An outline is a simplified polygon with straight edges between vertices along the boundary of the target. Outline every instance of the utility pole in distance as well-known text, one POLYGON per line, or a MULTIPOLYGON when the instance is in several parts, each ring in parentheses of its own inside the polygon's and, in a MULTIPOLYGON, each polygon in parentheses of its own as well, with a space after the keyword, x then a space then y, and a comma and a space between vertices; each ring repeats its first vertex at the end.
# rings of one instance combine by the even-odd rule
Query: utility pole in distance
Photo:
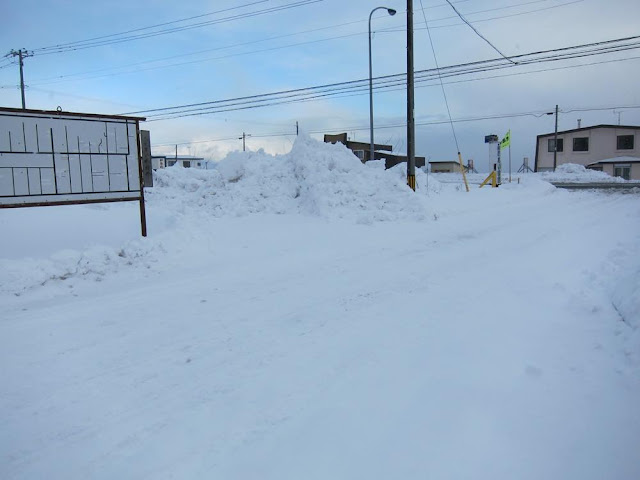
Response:
POLYGON ((11 50, 7 56, 19 57, 20 81, 21 95, 22 105, 22 109, 26 109, 25 102, 25 90, 23 69, 24 65, 23 59, 29 56, 33 55, 26 50, 20 49, 17 51, 11 50))
POLYGON ((244 133, 243 131, 242 137, 237 138, 240 139, 243 141, 243 152, 246 151, 246 137, 250 137, 252 135, 244 133))
POLYGON ((555 110, 555 123, 554 144, 554 156, 553 167, 553 171, 555 171, 557 166, 557 143, 558 121, 558 105, 556 105, 555 110))

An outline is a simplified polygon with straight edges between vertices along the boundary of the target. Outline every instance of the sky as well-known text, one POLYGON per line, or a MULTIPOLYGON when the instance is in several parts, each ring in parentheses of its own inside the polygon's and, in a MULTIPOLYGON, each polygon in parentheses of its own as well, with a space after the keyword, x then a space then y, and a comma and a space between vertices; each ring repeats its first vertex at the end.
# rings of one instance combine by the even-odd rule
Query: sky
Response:
MULTIPOLYGON (((379 9, 371 16, 373 77, 406 73, 406 0, 384 2, 323 0, 124 1, 114 0, 99 3, 70 0, 53 2, 29 0, 5 4, 0 42, 0 54, 24 48, 33 54, 24 60, 27 108, 111 114, 129 113, 154 119, 147 110, 250 96, 368 78, 368 17, 373 8, 382 6, 398 10, 394 17, 379 9), (88 48, 49 48, 97 38, 88 48)), ((443 79, 444 87, 437 82, 415 84, 416 154, 432 160, 455 160, 459 149, 464 160, 473 159, 479 171, 487 171, 494 154, 484 142, 485 134, 502 136, 511 129, 513 171, 519 169, 525 156, 534 161, 536 135, 554 131, 554 116, 545 115, 559 105, 559 130, 597 124, 640 125, 640 93, 637 88, 640 66, 637 48, 621 52, 511 68, 443 79), (454 128, 449 124, 444 88, 454 128)), ((639 35, 640 2, 633 0, 462 0, 453 5, 489 44, 460 19, 446 0, 414 0, 414 70, 434 69, 436 61, 440 67, 573 46, 639 35)), ((215 161, 242 147, 242 133, 246 133, 246 148, 275 154, 290 151, 297 127, 318 139, 325 133, 347 132, 351 140, 369 142, 369 99, 367 89, 300 102, 144 122, 141 128, 151 131, 153 154, 176 153, 196 155, 215 161)), ((406 88, 374 91, 375 143, 389 143, 400 153, 406 150, 406 88)), ((0 59, 0 107, 20 107, 19 70, 14 56, 0 59)))

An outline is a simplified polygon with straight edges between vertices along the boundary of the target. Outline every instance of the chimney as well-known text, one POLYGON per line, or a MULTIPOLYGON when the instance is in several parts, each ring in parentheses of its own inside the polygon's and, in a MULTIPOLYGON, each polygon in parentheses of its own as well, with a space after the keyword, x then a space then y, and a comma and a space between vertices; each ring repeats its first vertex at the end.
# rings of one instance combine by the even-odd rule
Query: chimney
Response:
POLYGON ((581 128, 581 119, 579 119, 578 118, 577 123, 578 128, 581 128))

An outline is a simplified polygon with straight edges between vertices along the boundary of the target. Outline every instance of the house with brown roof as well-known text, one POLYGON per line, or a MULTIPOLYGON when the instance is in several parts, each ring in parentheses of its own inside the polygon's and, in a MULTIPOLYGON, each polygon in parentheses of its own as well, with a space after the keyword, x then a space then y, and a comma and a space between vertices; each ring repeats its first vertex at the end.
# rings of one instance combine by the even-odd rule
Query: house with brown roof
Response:
MULTIPOLYGON (((387 169, 404 162, 407 162, 407 156, 399 153, 393 152, 393 148, 391 145, 379 144, 374 144, 374 151, 373 158, 371 158, 370 143, 359 142, 348 140, 347 133, 339 134, 324 134, 324 143, 341 143, 354 153, 363 163, 372 160, 385 160, 385 168, 387 169)), ((415 156, 415 166, 418 168, 425 166, 425 157, 415 156)))

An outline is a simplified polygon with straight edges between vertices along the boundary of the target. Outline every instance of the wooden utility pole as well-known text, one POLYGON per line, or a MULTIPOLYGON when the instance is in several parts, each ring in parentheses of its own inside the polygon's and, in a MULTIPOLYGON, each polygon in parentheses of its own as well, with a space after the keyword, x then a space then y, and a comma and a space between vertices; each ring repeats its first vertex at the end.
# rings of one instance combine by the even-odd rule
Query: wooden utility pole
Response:
POLYGON ((413 0, 407 0, 407 183, 414 192, 416 188, 415 175, 415 132, 414 109, 414 70, 413 47, 413 0))
POLYGON ((244 133, 243 131, 242 137, 238 137, 243 141, 243 152, 246 151, 246 137, 250 137, 252 135, 244 133))
POLYGON ((7 56, 19 57, 20 82, 21 94, 22 105, 22 109, 26 109, 25 94, 24 75, 23 71, 24 65, 23 59, 27 57, 33 55, 26 50, 20 49, 18 51, 12 50, 7 56))

